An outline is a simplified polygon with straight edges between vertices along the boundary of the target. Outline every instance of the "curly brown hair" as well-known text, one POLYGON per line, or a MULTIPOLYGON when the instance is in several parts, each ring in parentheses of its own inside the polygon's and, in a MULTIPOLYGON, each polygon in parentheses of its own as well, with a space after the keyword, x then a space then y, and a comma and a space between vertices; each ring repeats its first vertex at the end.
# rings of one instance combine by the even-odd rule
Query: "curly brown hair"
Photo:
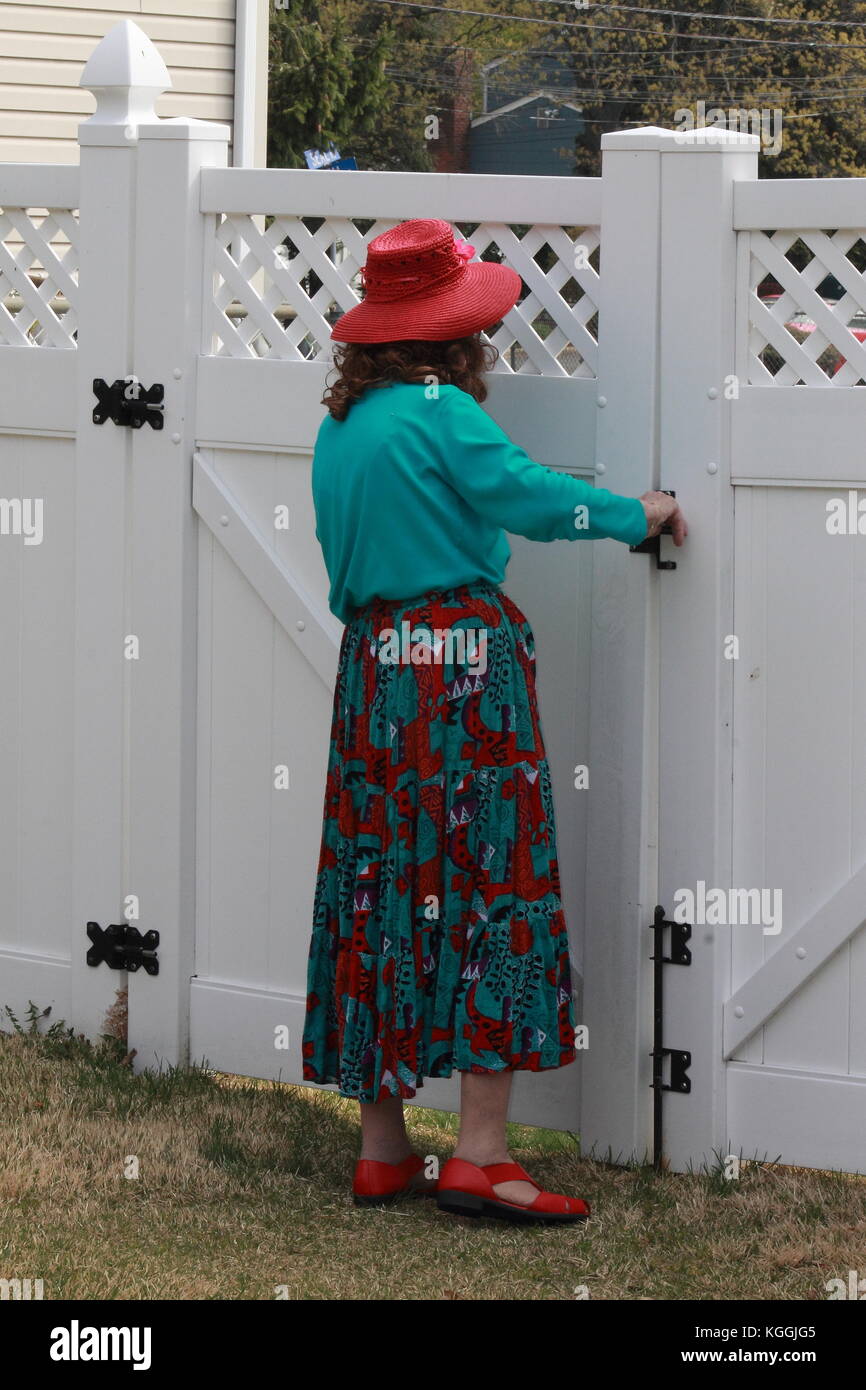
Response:
POLYGON ((425 384, 432 377, 439 385, 448 384, 456 386, 470 394, 480 403, 487 398, 487 387, 482 375, 496 364, 499 354, 492 342, 482 342, 480 332, 470 336, 446 341, 426 341, 410 340, 371 344, 357 343, 338 344, 334 353, 334 367, 338 373, 336 381, 327 387, 322 401, 333 418, 344 421, 353 403, 359 401, 365 390, 396 381, 425 384))

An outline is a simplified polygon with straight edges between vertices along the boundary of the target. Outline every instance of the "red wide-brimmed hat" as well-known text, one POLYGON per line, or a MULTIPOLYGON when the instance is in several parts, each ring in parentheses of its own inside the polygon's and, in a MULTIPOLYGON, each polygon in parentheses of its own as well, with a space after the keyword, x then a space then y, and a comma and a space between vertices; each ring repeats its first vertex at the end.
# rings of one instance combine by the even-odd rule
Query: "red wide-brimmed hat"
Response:
POLYGON ((369 241, 366 263, 361 273, 365 299, 340 317, 332 329, 331 338, 346 343, 376 343, 407 340, 438 341, 467 336, 496 323, 516 304, 523 283, 515 270, 499 263, 470 262, 476 248, 456 239, 449 223, 439 219, 408 220, 369 241))

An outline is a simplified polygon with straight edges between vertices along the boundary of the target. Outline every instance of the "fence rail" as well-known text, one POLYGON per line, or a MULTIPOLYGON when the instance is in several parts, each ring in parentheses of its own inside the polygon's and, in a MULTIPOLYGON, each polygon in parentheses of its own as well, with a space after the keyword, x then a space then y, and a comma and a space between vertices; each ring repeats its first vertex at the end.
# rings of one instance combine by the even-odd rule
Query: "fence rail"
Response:
POLYGON ((476 175, 380 172, 364 177, 348 171, 206 168, 201 173, 199 207, 203 213, 269 213, 273 215, 340 216, 401 220, 408 217, 442 217, 453 221, 534 222, 541 204, 551 220, 564 225, 598 224, 602 216, 602 179, 520 176, 476 175))

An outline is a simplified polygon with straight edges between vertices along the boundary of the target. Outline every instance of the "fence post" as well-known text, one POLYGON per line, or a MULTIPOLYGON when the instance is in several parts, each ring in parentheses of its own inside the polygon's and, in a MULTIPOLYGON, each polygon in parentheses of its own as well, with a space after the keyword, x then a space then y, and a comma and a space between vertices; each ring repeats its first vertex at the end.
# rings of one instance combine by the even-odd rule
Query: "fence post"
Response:
POLYGON ((120 379, 133 370, 133 327, 136 308, 132 293, 136 121, 153 114, 154 99, 171 83, 164 65, 142 31, 126 20, 107 33, 86 63, 80 82, 97 96, 97 112, 80 124, 79 286, 77 360, 75 475, 75 532, 74 779, 71 995, 76 1028, 93 1038, 102 1031, 105 1013, 126 977, 102 964, 95 968, 86 965, 86 923, 93 919, 101 927, 124 922, 124 896, 128 892, 127 761, 126 706, 132 667, 124 659, 124 638, 128 628, 128 530, 132 491, 132 431, 93 421, 93 379, 120 379))
MULTIPOLYGON (((593 621, 585 1016, 590 1031, 583 1090, 583 1146, 620 1159, 647 1157, 652 1143, 652 996, 650 927, 656 902, 673 914, 675 893, 701 877, 723 887, 730 862, 730 671, 723 660, 721 635, 732 630, 731 542, 733 505, 729 477, 726 377, 733 372, 736 242, 732 214, 733 181, 756 176, 758 137, 719 130, 676 132, 651 127, 603 136, 603 201, 599 394, 607 400, 599 419, 598 458, 608 464, 604 481, 616 491, 639 494, 650 488, 673 489, 689 521, 690 537, 679 552, 662 540, 665 558, 676 558, 677 570, 658 572, 651 557, 611 546, 594 548, 593 621)), ((675 1167, 712 1157, 713 1144, 725 1142, 720 1038, 724 963, 719 934, 696 928, 689 969, 670 969, 665 978, 664 1045, 693 1053, 690 1095, 665 1094, 665 1154, 675 1167)))
MULTIPOLYGON (((654 848, 656 643, 653 578, 648 556, 631 554, 626 546, 607 543, 593 546, 587 859, 582 1021, 588 1026, 588 1048, 584 1056, 580 1134, 582 1150, 621 1161, 644 1156, 650 1143, 650 1076, 646 961, 655 884, 654 848)), ((660 160, 655 127, 602 136, 602 219, 600 241, 600 276, 597 462, 600 484, 622 494, 639 495, 658 484, 657 436, 660 209, 660 160)))
POLYGON ((194 968, 196 853, 195 831, 197 726, 196 714, 198 521, 192 507, 192 468, 195 443, 197 360, 204 348, 212 297, 206 274, 215 217, 201 214, 199 203, 200 169, 209 166, 225 167, 230 129, 225 125, 189 118, 152 119, 139 124, 136 193, 135 259, 132 268, 134 369, 142 386, 164 385, 164 428, 158 432, 146 427, 134 433, 132 472, 134 503, 130 518, 130 627, 141 643, 130 692, 129 890, 139 894, 143 931, 153 925, 160 933, 159 976, 151 979, 142 972, 129 980, 129 1036, 140 1066, 188 1061, 190 979, 194 968))
MULTIPOLYGON (((671 911, 674 894, 703 880, 708 888, 732 886, 733 662, 725 657, 726 636, 734 633, 733 547, 735 491, 731 484, 730 427, 736 387, 737 238, 733 215, 735 182, 757 179, 759 136, 710 127, 664 137, 661 159, 662 201, 659 437, 664 487, 675 490, 689 522, 690 535, 677 557, 678 571, 660 576, 659 653, 660 662, 658 827, 659 901, 671 911)), ((665 1155, 674 1170, 715 1164, 728 1141, 722 1033, 723 1004, 730 991, 730 926, 696 925, 691 938, 692 964, 688 969, 668 969, 665 984, 666 1045, 692 1052, 690 1095, 665 1095, 665 1155)))

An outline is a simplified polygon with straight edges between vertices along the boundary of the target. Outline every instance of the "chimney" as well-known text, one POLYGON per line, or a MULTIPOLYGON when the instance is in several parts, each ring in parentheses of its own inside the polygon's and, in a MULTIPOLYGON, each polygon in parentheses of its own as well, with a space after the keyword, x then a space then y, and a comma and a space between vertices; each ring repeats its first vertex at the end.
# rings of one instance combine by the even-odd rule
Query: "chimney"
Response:
POLYGON ((440 138, 434 156, 435 171, 440 172, 469 172, 469 137, 472 114, 472 100, 474 65, 474 52, 469 48, 460 48, 453 58, 454 83, 450 106, 440 118, 440 138))

